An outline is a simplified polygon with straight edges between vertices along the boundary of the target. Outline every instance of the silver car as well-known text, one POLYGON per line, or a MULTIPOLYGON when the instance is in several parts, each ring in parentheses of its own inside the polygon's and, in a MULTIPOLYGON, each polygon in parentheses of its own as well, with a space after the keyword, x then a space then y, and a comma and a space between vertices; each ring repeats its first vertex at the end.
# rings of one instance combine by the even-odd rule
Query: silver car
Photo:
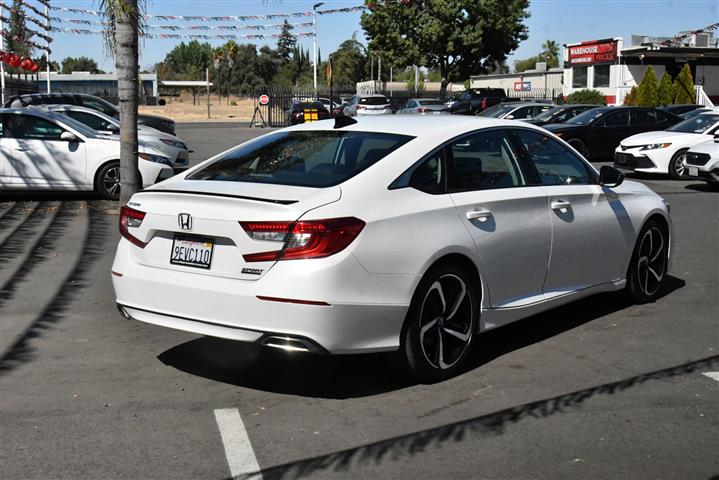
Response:
MULTIPOLYGON (((175 136, 145 125, 138 125, 138 140, 142 143, 158 150, 171 160, 173 168, 176 174, 189 168, 189 147, 185 141, 175 136)), ((111 136, 119 134, 120 130, 119 121, 96 110, 85 107, 72 105, 46 105, 38 108, 62 114, 74 119, 86 125, 101 134, 111 136)))
POLYGON ((433 115, 442 115, 449 114, 449 110, 443 102, 435 98, 417 98, 413 99, 410 99, 402 108, 398 110, 397 114, 410 114, 433 115))
POLYGON ((502 103, 489 108, 481 113, 480 116, 501 119, 529 120, 547 111, 556 106, 549 103, 528 102, 502 103))
POLYGON ((393 114, 390 103, 390 101, 384 95, 376 94, 359 94, 361 95, 356 95, 351 98, 349 104, 344 107, 344 114, 348 116, 367 115, 374 115, 393 114))

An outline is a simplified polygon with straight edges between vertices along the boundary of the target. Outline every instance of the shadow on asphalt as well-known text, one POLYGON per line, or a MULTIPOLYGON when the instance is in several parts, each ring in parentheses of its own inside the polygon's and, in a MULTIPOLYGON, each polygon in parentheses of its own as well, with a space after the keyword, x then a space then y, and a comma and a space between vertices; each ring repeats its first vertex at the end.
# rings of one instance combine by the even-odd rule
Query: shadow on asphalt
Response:
POLYGON ((621 380, 517 406, 453 423, 331 453, 267 468, 259 472, 252 472, 235 478, 273 480, 291 480, 336 472, 356 472, 358 468, 375 466, 424 454, 426 450, 438 448, 448 444, 502 435, 508 426, 529 419, 540 419, 567 412, 579 408, 588 400, 597 396, 614 395, 651 381, 656 381, 713 369, 719 365, 719 356, 712 356, 692 362, 631 377, 621 380))
POLYGON ((33 201, 83 201, 104 200, 101 196, 94 192, 76 192, 54 191, 18 191, 16 192, 3 192, 2 199, 3 202, 8 201, 18 202, 33 201))
MULTIPOLYGON (((113 217, 90 211, 89 216, 89 223, 83 243, 82 254, 76 263, 69 268, 68 273, 62 286, 57 294, 37 317, 0 358, 0 376, 4 375, 25 363, 32 361, 36 354, 36 348, 33 344, 33 340, 42 336, 53 329, 55 325, 65 318, 71 305, 88 286, 90 270, 97 259, 104 253, 109 229, 109 223, 114 221, 113 217)), ((35 261, 30 257, 28 261, 35 261)), ((7 283, 13 285, 12 280, 7 283)))
MULTIPOLYGON (((686 185, 685 188, 688 189, 700 192, 719 192, 719 184, 699 183, 701 184, 694 184, 686 185)), ((719 475, 717 477, 719 480, 719 475)))
MULTIPOLYGON (((331 356, 287 353, 232 341, 208 337, 203 337, 176 346, 160 354, 157 358, 165 364, 192 375, 237 386, 270 392, 321 398, 344 399, 371 396, 408 387, 418 383, 401 371, 400 362, 395 353, 331 356)), ((464 373, 480 367, 499 357, 518 349, 534 344, 630 306, 619 293, 595 295, 482 334, 476 340, 464 373)), ((662 297, 683 287, 685 281, 668 275, 663 288, 662 297)))

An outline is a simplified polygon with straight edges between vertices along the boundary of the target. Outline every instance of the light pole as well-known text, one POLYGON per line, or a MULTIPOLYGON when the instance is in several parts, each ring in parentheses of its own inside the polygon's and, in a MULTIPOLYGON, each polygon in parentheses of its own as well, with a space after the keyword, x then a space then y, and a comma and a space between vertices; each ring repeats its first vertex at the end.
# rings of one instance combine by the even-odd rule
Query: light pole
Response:
POLYGON ((317 10, 320 6, 324 5, 324 2, 320 2, 313 5, 313 84, 314 94, 317 98, 317 26, 316 22, 317 16, 317 10))

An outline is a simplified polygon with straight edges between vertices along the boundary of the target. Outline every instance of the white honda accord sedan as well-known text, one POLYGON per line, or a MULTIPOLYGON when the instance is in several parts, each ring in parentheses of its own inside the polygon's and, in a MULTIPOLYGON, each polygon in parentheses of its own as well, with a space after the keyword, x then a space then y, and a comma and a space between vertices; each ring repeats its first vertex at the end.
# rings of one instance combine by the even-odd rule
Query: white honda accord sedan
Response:
POLYGON ((642 184, 623 180, 622 173, 606 165, 600 174, 571 147, 543 129, 514 121, 461 117, 407 117, 399 121, 390 116, 357 119, 342 117, 275 131, 227 151, 171 179, 135 194, 120 215, 121 238, 111 272, 119 309, 127 318, 192 332, 290 350, 338 354, 399 350, 399 357, 414 375, 426 380, 446 379, 460 370, 478 333, 594 293, 624 290, 636 302, 652 301, 659 295, 668 267, 672 226, 667 203, 642 184))

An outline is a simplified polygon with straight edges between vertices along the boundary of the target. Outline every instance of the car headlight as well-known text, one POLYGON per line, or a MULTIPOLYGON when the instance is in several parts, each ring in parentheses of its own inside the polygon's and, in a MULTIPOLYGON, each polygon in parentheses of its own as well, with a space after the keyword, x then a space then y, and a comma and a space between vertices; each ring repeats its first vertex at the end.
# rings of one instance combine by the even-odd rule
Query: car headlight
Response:
POLYGON ((160 141, 166 145, 185 150, 187 150, 187 146, 184 143, 172 140, 166 139, 161 138, 160 141))
POLYGON ((173 166, 169 158, 163 156, 145 153, 146 152, 139 152, 137 157, 151 162, 164 164, 169 166, 173 166))
POLYGON ((647 150, 660 149, 669 147, 672 143, 659 143, 657 144, 651 144, 643 146, 640 150, 642 151, 647 150))

